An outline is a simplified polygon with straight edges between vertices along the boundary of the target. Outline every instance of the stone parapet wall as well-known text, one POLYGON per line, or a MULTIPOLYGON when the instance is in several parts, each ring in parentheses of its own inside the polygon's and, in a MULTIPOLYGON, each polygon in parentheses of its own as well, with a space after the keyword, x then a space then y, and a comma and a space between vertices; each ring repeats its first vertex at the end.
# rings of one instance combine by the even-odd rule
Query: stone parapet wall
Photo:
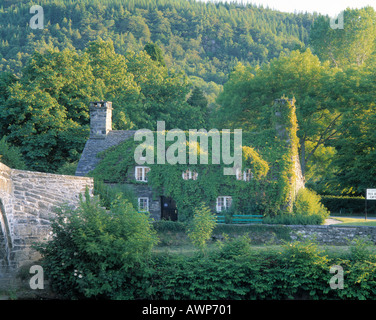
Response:
POLYGON ((352 240, 361 238, 369 240, 376 244, 376 227, 366 226, 351 226, 329 225, 326 226, 287 226, 291 230, 290 234, 291 240, 310 239, 314 239, 318 243, 324 245, 347 245, 352 240))
POLYGON ((84 194, 87 187, 91 196, 93 192, 94 183, 92 178, 61 175, 21 170, 12 169, 0 163, 0 275, 0 279, 4 284, 4 279, 13 273, 21 266, 40 259, 39 253, 32 249, 32 245, 36 242, 40 242, 48 239, 51 229, 51 220, 55 215, 55 210, 62 205, 67 205, 73 207, 78 205, 79 201, 79 195, 84 194))
POLYGON ((55 214, 56 209, 61 205, 76 206, 79 202, 79 195, 84 194, 87 186, 92 193, 93 187, 93 180, 89 178, 61 175, 27 171, 12 170, 13 194, 13 214, 9 222, 12 233, 12 241, 13 243, 11 261, 17 266, 22 262, 31 261, 35 260, 38 256, 36 252, 30 249, 31 244, 36 241, 41 241, 48 238, 50 230, 50 223, 55 214))
POLYGON ((213 240, 219 240, 223 239, 223 233, 228 233, 227 228, 230 230, 230 234, 237 236, 248 234, 252 243, 256 245, 259 244, 280 244, 287 242, 311 240, 320 245, 338 246, 349 245, 352 240, 357 239, 362 239, 369 240, 376 244, 376 227, 366 226, 353 226, 327 225, 322 226, 312 225, 263 225, 223 225, 223 227, 217 227, 213 232, 213 240))

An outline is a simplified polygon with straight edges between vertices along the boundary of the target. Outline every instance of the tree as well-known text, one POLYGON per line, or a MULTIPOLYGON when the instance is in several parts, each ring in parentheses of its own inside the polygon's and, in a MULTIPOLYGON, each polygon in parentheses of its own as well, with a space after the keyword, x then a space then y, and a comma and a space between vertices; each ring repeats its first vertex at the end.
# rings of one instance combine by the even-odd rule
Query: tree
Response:
POLYGON ((127 30, 131 32, 137 39, 142 39, 145 41, 149 41, 150 39, 151 34, 148 26, 145 21, 145 20, 142 16, 136 15, 132 15, 127 18, 128 21, 127 26, 127 30))
POLYGON ((327 187, 335 193, 341 194, 358 195, 364 195, 365 189, 374 186, 376 183, 375 177, 376 171, 375 153, 376 137, 374 130, 376 124, 375 109, 375 92, 376 70, 373 58, 360 67, 354 66, 346 70, 342 79, 337 85, 342 91, 340 96, 342 104, 350 104, 351 108, 341 119, 343 130, 339 139, 335 140, 332 145, 335 147, 336 155, 331 164, 331 170, 334 171, 334 176, 327 183, 327 187))
POLYGON ((371 6, 360 9, 346 9, 343 16, 344 24, 344 29, 332 29, 327 18, 322 16, 317 19, 312 27, 310 34, 310 43, 315 54, 317 54, 322 61, 329 60, 333 66, 344 68, 354 64, 359 66, 366 62, 374 52, 376 48, 376 24, 375 26, 376 12, 371 6))
POLYGON ((132 121, 131 115, 129 113, 129 108, 137 103, 140 93, 140 87, 136 82, 133 74, 129 72, 126 59, 123 55, 116 53, 112 41, 105 41, 99 39, 89 43, 85 51, 89 56, 90 61, 89 63, 92 68, 92 74, 94 75, 96 84, 101 90, 100 100, 104 99, 112 102, 113 109, 113 129, 130 129, 135 125, 132 121))
POLYGON ((0 162, 14 169, 26 170, 26 166, 19 148, 12 146, 6 141, 6 137, 4 136, 0 141, 0 162))
POLYGON ((349 108, 349 104, 340 104, 340 95, 345 92, 338 93, 340 84, 341 70, 330 68, 328 63, 321 63, 318 58, 308 48, 305 52, 295 51, 288 54, 284 54, 259 68, 246 68, 243 64, 238 64, 225 85, 223 91, 219 96, 217 101, 220 106, 215 115, 218 126, 228 125, 233 128, 240 127, 244 130, 257 131, 270 128, 272 125, 270 108, 273 100, 283 96, 296 99, 296 111, 299 128, 297 133, 300 144, 300 159, 303 175, 307 169, 307 165, 319 147, 325 145, 331 140, 338 137, 340 120, 345 110, 349 108), (307 153, 306 147, 308 143, 311 148, 307 153))
POLYGON ((144 50, 146 51, 153 61, 157 61, 160 65, 165 67, 166 65, 164 60, 162 51, 158 45, 154 43, 150 42, 149 42, 145 45, 144 50))
POLYGON ((20 78, 8 84, 6 89, 7 95, 0 112, 1 121, 0 131, 2 135, 6 135, 9 143, 20 148, 28 168, 33 170, 54 172, 66 162, 72 162, 78 160, 88 134, 88 105, 90 100, 97 97, 95 91, 100 90, 100 86, 94 86, 94 79, 90 71, 86 54, 81 56, 74 52, 67 50, 61 52, 49 51, 44 54, 34 53, 33 57, 25 68, 20 78))
POLYGON ((186 101, 186 97, 189 92, 189 88, 190 84, 186 75, 182 72, 178 73, 168 69, 152 59, 145 51, 137 53, 129 52, 126 57, 128 70, 133 74, 135 81, 140 88, 140 95, 136 103, 128 107, 128 113, 129 117, 134 124, 136 128, 146 128, 156 130, 157 121, 165 121, 167 129, 177 128, 184 129, 194 128, 204 123, 203 116, 198 108, 189 105, 186 101))
POLYGON ((197 108, 199 113, 201 114, 206 124, 208 121, 209 112, 208 107, 208 100, 204 94, 204 93, 199 87, 195 86, 192 91, 190 96, 187 101, 188 104, 193 107, 197 108))
POLYGON ((203 92, 199 87, 195 86, 192 91, 190 96, 187 101, 191 106, 195 106, 199 107, 205 112, 206 106, 207 108, 208 101, 203 92))

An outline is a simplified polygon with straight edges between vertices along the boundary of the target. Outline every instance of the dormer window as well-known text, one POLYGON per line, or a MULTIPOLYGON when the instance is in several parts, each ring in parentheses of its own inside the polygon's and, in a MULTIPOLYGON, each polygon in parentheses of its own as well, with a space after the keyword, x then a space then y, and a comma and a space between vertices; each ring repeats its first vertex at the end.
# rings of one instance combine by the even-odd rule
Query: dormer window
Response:
POLYGON ((189 169, 188 169, 182 173, 182 178, 185 180, 197 180, 198 174, 196 171, 192 171, 189 169))
POLYGON ((243 171, 242 171, 239 169, 237 169, 236 174, 236 178, 237 180, 250 181, 253 177, 253 172, 252 174, 251 169, 246 169, 243 171))
POLYGON ((147 182, 147 174, 150 170, 150 168, 145 166, 136 166, 135 169, 135 179, 136 181, 147 182))

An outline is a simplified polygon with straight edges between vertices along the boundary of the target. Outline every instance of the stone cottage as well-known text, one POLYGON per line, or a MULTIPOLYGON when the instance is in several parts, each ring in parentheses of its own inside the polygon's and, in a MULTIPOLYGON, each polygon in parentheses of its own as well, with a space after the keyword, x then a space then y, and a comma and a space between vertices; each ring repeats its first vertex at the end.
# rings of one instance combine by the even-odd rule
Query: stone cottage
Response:
MULTIPOLYGON (((108 101, 98 101, 90 103, 90 136, 85 146, 76 171, 76 176, 87 176, 98 167, 101 160, 100 154, 117 146, 134 137, 136 130, 112 130, 112 103, 108 101)), ((296 131, 292 133, 288 130, 292 125, 285 122, 295 117, 295 108, 293 99, 276 99, 272 106, 273 139, 278 139, 278 143, 285 145, 287 150, 295 150, 295 153, 288 153, 289 160, 287 168, 277 174, 275 169, 270 172, 269 179, 275 182, 285 176, 286 170, 290 172, 288 189, 284 207, 290 207, 299 189, 304 187, 304 181, 297 152, 297 146, 296 131), (292 117, 283 115, 286 110, 291 113, 292 117)), ((151 169, 149 165, 138 165, 135 161, 124 178, 124 183, 132 187, 137 198, 138 210, 150 212, 151 217, 156 220, 164 219, 173 220, 178 220, 179 214, 179 205, 171 195, 153 189, 148 180, 148 175, 151 169)), ((232 205, 237 195, 217 193, 216 199, 212 201, 212 211, 221 212, 228 210, 232 205)), ((251 169, 246 168, 237 171, 234 177, 234 181, 251 182, 254 177, 251 169)), ((187 168, 179 173, 181 181, 196 181, 206 178, 187 168)), ((268 196, 265 191, 259 192, 256 189, 256 193, 268 196)), ((281 161, 274 159, 276 163, 281 161)))

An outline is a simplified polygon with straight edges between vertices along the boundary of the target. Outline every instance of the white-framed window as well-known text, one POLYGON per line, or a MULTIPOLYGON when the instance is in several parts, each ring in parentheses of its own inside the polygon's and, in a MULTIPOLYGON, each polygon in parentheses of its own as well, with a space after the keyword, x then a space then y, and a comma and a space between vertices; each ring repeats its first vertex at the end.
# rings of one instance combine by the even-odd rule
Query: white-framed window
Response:
POLYGON ((150 170, 150 168, 145 166, 136 166, 135 169, 135 177, 136 181, 148 182, 147 181, 147 174, 150 170))
POLYGON ((231 207, 232 201, 232 197, 230 196, 219 196, 218 198, 217 196, 216 207, 217 212, 221 212, 222 211, 227 210, 231 207))
POLYGON ((145 197, 139 197, 138 200, 138 211, 141 212, 148 212, 149 210, 149 198, 145 197))
POLYGON ((186 180, 192 179, 193 180, 197 180, 198 174, 196 171, 192 171, 189 169, 185 170, 187 171, 183 171, 182 176, 183 179, 186 180))
POLYGON ((251 170, 252 169, 246 169, 243 171, 242 171, 239 169, 237 169, 236 172, 236 179, 238 180, 249 181, 253 178, 253 174, 251 170))

